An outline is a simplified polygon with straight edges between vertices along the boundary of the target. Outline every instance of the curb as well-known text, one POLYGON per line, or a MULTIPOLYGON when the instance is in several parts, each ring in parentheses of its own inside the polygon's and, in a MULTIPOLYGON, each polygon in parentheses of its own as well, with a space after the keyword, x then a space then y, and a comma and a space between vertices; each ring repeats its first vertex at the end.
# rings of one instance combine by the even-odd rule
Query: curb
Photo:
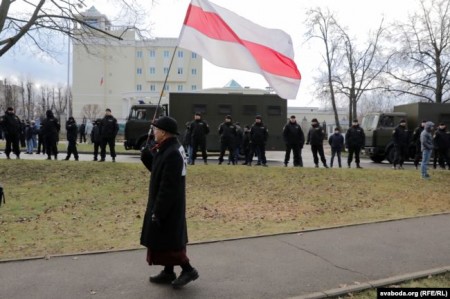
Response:
POLYGON ((385 286, 407 281, 414 280, 427 277, 431 275, 437 275, 446 273, 450 271, 450 265, 447 266, 411 273, 394 276, 388 278, 370 281, 341 288, 332 289, 319 292, 316 292, 300 296, 290 297, 287 299, 310 299, 329 298, 333 298, 352 293, 385 286))

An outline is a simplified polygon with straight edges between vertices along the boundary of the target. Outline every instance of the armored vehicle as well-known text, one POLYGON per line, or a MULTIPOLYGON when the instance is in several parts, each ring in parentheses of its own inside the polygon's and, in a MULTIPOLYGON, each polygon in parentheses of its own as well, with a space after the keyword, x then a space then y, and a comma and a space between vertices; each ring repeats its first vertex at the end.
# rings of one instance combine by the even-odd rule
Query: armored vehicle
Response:
MULTIPOLYGON (((158 108, 157 115, 169 115, 177 120, 180 133, 183 134, 186 129, 186 125, 193 120, 194 114, 198 112, 202 114, 202 118, 207 121, 210 127, 210 133, 207 138, 207 146, 209 151, 218 151, 220 148, 220 138, 218 132, 218 127, 224 120, 225 116, 231 115, 234 122, 239 122, 242 128, 246 125, 250 126, 254 123, 256 115, 260 115, 264 124, 268 127, 269 133, 269 138, 266 147, 267 150, 284 150, 284 144, 282 136, 282 129, 287 121, 287 101, 274 94, 254 94, 232 93, 170 93, 169 98, 169 104, 158 108)), ((150 123, 157 108, 156 105, 142 104, 132 106, 130 112, 125 128, 125 149, 140 149, 147 139, 150 123)), ((184 137, 180 135, 180 140, 184 137)))

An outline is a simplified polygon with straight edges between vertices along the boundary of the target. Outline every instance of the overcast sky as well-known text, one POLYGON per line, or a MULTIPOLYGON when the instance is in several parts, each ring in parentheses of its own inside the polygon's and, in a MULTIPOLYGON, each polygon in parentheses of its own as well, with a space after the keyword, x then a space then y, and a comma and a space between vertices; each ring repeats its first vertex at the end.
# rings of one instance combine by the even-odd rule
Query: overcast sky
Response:
MULTIPOLYGON (((312 94, 314 78, 321 63, 320 53, 322 49, 318 43, 306 42, 304 34, 306 30, 305 23, 307 9, 317 7, 328 8, 336 14, 340 24, 348 27, 351 33, 362 40, 366 40, 367 33, 371 30, 375 30, 384 16, 386 23, 405 19, 408 13, 412 12, 417 5, 417 0, 337 0, 211 0, 216 4, 228 9, 260 25, 270 28, 282 29, 291 36, 294 44, 295 60, 302 76, 302 80, 296 100, 289 101, 290 106, 306 106, 317 105, 312 94)), ((67 52, 63 50, 56 62, 43 55, 30 55, 23 51, 23 47, 20 51, 9 52, 0 58, 0 78, 30 78, 34 82, 45 84, 65 85, 67 81, 67 52)), ((150 0, 140 0, 149 13, 148 18, 149 28, 154 37, 178 37, 190 0, 156 0, 152 6, 150 0)), ((255 88, 264 88, 268 85, 262 76, 242 71, 226 69, 213 66, 205 61, 204 65, 203 88, 223 87, 229 80, 234 79, 243 86, 247 86, 255 88)), ((115 11, 111 8, 110 1, 102 0, 86 1, 88 8, 93 5, 102 13, 114 18, 115 11)), ((61 49, 68 49, 63 44, 61 49)))

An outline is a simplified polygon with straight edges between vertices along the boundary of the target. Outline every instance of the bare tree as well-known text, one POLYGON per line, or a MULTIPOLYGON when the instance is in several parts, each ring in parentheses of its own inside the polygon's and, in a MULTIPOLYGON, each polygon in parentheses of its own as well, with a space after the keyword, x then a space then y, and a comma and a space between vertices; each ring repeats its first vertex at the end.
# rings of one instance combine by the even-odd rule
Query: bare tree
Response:
POLYGON ((318 39, 322 41, 324 45, 324 52, 322 55, 322 59, 326 66, 326 71, 323 78, 327 78, 320 81, 319 85, 320 91, 330 96, 330 99, 334 113, 336 127, 341 128, 337 109, 335 93, 332 79, 334 67, 337 63, 340 41, 337 37, 337 30, 336 21, 332 13, 328 10, 324 12, 318 7, 307 12, 308 17, 307 24, 308 30, 306 34, 308 40, 311 39, 318 39))
POLYGON ((35 96, 34 85, 32 82, 28 81, 26 85, 26 107, 24 107, 26 110, 26 115, 28 120, 32 120, 30 119, 34 118, 34 105, 35 107, 34 98, 35 96))
POLYGON ((36 1, 20 0, 2 0, 0 6, 0 57, 11 49, 21 40, 28 40, 37 47, 40 51, 50 52, 54 41, 55 34, 59 34, 68 35, 72 40, 83 44, 88 38, 94 37, 120 39, 129 29, 133 29, 140 33, 144 33, 144 30, 137 30, 147 12, 136 0, 120 0, 110 1, 112 6, 114 4, 120 8, 118 18, 122 22, 119 26, 123 29, 119 35, 115 35, 118 31, 111 32, 106 28, 102 28, 85 21, 82 17, 85 9, 85 0, 40 0, 36 1), (21 6, 20 13, 13 9, 14 5, 21 6))
POLYGON ((368 42, 366 47, 362 50, 358 50, 359 44, 349 36, 346 29, 338 25, 340 32, 340 38, 344 44, 344 58, 341 64, 337 67, 333 81, 336 87, 336 92, 345 95, 349 103, 349 127, 353 119, 357 118, 357 104, 366 92, 376 90, 382 88, 378 81, 382 74, 389 60, 389 56, 387 59, 382 55, 381 50, 380 41, 385 31, 382 20, 373 37, 368 42))
POLYGON ((93 121, 101 116, 102 112, 99 105, 97 104, 89 104, 82 107, 82 117, 93 121))
POLYGON ((7 79, 4 80, 3 88, 3 92, 4 102, 0 104, 1 105, 3 109, 2 108, 3 112, 8 107, 12 107, 16 110, 18 106, 18 98, 20 87, 14 85, 10 83, 9 83, 7 79))
POLYGON ((429 102, 444 103, 450 101, 450 83, 449 79, 450 63, 450 1, 446 0, 420 0, 420 10, 409 17, 407 22, 395 24, 396 29, 394 37, 398 48, 393 51, 395 59, 389 65, 387 72, 398 83, 386 89, 398 95, 412 96, 418 99, 429 102))
POLYGON ((67 101, 66 97, 67 95, 66 91, 64 90, 62 86, 55 87, 54 86, 51 90, 51 101, 52 99, 51 105, 49 109, 50 109, 55 112, 57 118, 60 118, 61 114, 62 114, 66 111, 67 101))

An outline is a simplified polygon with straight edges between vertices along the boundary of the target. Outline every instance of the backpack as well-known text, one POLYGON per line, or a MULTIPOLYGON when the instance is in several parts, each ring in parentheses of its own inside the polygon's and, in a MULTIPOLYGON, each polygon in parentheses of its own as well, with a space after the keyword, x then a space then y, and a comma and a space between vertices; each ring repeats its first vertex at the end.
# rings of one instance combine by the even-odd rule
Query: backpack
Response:
POLYGON ((3 202, 4 203, 5 203, 5 199, 4 190, 2 185, 0 185, 0 208, 3 202))

